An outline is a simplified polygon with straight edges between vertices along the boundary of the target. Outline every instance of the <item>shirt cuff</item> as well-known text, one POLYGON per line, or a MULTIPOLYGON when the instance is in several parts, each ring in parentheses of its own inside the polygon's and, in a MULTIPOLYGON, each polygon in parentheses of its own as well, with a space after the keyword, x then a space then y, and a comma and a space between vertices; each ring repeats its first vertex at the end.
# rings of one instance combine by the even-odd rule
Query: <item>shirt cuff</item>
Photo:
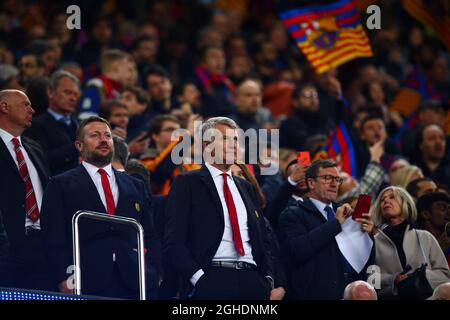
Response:
POLYGON ((201 269, 198 270, 198 271, 194 273, 192 277, 190 279, 191 284, 194 286, 195 286, 198 280, 204 275, 204 271, 201 269))
POLYGON ((292 180, 290 176, 289 176, 287 180, 288 180, 288 181, 292 186, 296 186, 298 184, 296 182, 292 180))

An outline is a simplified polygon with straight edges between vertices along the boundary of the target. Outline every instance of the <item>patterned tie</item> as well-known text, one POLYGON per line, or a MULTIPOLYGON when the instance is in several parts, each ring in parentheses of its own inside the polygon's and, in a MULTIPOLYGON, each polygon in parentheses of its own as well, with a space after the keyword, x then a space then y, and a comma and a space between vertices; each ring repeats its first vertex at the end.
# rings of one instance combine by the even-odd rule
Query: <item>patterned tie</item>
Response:
POLYGON ((335 219, 335 214, 333 208, 331 206, 327 206, 326 205, 325 210, 327 214, 327 220, 330 221, 334 219, 335 219))
POLYGON ((110 186, 109 182, 108 175, 104 169, 100 168, 99 170, 98 168, 98 172, 101 176, 101 180, 102 186, 104 193, 107 206, 107 213, 110 215, 114 215, 116 210, 113 195, 110 186))
POLYGON ((26 163, 24 156, 20 147, 20 143, 17 138, 13 138, 12 141, 16 155, 17 160, 19 169, 19 173, 25 184, 25 191, 26 195, 25 202, 26 215, 27 215, 29 219, 35 222, 39 219, 39 215, 40 215, 35 194, 32 183, 26 163))
POLYGON ((239 225, 236 207, 230 190, 228 185, 227 178, 228 175, 226 173, 222 173, 224 181, 224 196, 226 204, 228 209, 231 227, 232 227, 232 231, 235 248, 239 255, 244 256, 245 252, 243 246, 239 225))

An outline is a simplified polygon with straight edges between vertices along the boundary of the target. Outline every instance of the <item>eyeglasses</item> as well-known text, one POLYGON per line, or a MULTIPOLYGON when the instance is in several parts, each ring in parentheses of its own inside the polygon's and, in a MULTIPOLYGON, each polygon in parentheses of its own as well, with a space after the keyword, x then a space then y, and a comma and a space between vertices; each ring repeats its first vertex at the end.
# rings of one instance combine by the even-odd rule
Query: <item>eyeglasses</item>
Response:
POLYGON ((165 128, 161 129, 161 132, 172 132, 180 128, 167 127, 169 128, 165 128))
POLYGON ((304 92, 300 95, 303 97, 307 99, 318 98, 318 93, 316 92, 306 91, 308 92, 304 92))
POLYGON ((322 178, 324 179, 326 183, 331 183, 334 179, 334 181, 336 184, 340 184, 342 183, 344 179, 338 176, 328 175, 320 175, 322 176, 317 176, 314 178, 322 178))

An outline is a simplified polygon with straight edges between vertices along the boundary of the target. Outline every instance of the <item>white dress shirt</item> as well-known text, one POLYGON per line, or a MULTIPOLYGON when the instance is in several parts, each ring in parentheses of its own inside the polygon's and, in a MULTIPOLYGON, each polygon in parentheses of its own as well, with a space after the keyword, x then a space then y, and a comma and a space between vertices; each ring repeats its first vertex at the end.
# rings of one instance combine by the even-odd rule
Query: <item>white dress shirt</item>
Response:
POLYGON ((318 200, 311 198, 310 199, 311 201, 314 205, 325 218, 327 220, 328 220, 327 216, 327 212, 325 210, 326 207, 329 206, 333 208, 333 210, 334 212, 334 209, 331 203, 326 204, 318 200))
MULTIPOLYGON (((99 168, 87 162, 83 161, 82 164, 85 168, 94 183, 100 197, 105 209, 105 214, 107 206, 104 192, 101 181, 101 176, 99 172, 98 173, 99 168)), ((113 194, 114 202, 117 209, 117 202, 118 204, 119 192, 118 187, 114 173, 111 164, 109 164, 103 168, 107 174, 112 194, 113 194)))
MULTIPOLYGON (((41 208, 43 193, 43 186, 37 171, 27 152, 22 144, 21 137, 16 137, 20 143, 20 148, 23 154, 30 177, 35 195, 39 211, 40 213, 41 208)), ((14 136, 2 129, 0 129, 0 135, 17 167, 18 169, 18 163, 14 146, 12 140, 14 136)), ((34 222, 25 214, 24 220, 25 224, 25 227, 32 227, 36 229, 40 229, 40 219, 34 222)))
MULTIPOLYGON (((240 256, 235 249, 231 224, 230 221, 228 209, 224 195, 224 179, 222 175, 222 171, 205 162, 205 164, 212 177, 222 205, 224 216, 224 223, 225 227, 220 244, 212 260, 213 261, 226 261, 233 262, 240 261, 249 263, 256 266, 256 263, 253 258, 248 227, 247 212, 245 205, 231 174, 231 170, 228 170, 227 177, 228 185, 233 197, 237 213, 240 232, 245 253, 245 256, 240 256)), ((191 278, 191 282, 193 286, 204 273, 200 268, 191 278)))

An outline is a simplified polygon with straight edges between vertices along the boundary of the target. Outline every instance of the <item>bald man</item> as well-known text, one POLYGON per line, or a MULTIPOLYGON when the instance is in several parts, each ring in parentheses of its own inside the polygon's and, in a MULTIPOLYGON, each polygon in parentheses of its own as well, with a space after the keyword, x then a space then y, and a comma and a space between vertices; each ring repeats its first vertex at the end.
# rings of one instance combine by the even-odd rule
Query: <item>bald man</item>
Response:
POLYGON ((21 136, 24 130, 31 127, 34 110, 26 94, 18 90, 2 90, 0 96, 0 212, 7 238, 0 237, 0 247, 4 247, 4 241, 9 242, 9 248, 0 260, 0 287, 10 287, 47 290, 54 290, 43 252, 42 239, 40 228, 40 211, 43 193, 48 180, 49 171, 43 154, 38 143, 21 136))
POLYGON ((435 288, 433 295, 431 298, 431 300, 450 300, 450 282, 445 282, 447 283, 442 284, 435 288))
POLYGON ((364 281, 355 281, 349 284, 348 284, 344 291, 344 295, 343 299, 346 300, 377 300, 377 295, 375 289, 368 283, 364 281))

